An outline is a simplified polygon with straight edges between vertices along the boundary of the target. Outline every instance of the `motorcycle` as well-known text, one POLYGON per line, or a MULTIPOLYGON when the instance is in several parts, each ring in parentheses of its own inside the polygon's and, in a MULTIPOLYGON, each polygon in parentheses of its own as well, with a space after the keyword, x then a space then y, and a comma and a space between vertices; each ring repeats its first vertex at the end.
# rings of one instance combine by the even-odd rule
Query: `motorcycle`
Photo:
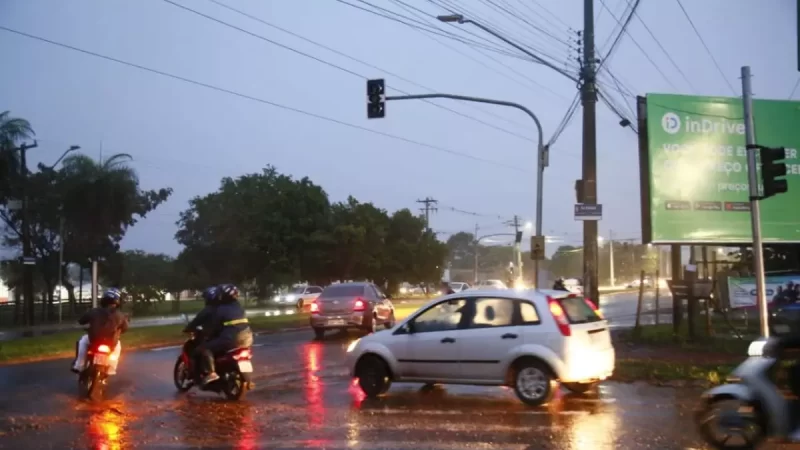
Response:
MULTIPOLYGON (((797 426, 800 422, 800 401, 788 399, 776 384, 777 374, 782 368, 780 339, 776 338, 755 340, 748 348, 748 358, 733 371, 726 384, 715 387, 704 393, 695 418, 701 435, 708 444, 717 449, 755 449, 769 437, 784 442, 800 442, 800 430, 797 426)), ((796 392, 800 390, 797 385, 798 365, 794 365, 789 373, 791 390, 796 392)))
POLYGON ((104 390, 107 384, 109 364, 115 356, 112 352, 112 348, 104 344, 90 344, 87 352, 85 368, 79 372, 78 382, 80 395, 93 401, 100 401, 103 397, 104 390))
POLYGON ((220 393, 230 400, 241 400, 246 392, 253 388, 252 377, 253 368, 252 363, 252 356, 250 348, 237 348, 215 357, 216 371, 220 378, 206 385, 201 384, 205 374, 202 369, 202 362, 193 354, 202 341, 202 326, 195 331, 190 333, 189 339, 183 344, 181 353, 177 358, 174 368, 174 383, 179 392, 183 393, 188 391, 194 386, 198 386, 199 390, 220 393))

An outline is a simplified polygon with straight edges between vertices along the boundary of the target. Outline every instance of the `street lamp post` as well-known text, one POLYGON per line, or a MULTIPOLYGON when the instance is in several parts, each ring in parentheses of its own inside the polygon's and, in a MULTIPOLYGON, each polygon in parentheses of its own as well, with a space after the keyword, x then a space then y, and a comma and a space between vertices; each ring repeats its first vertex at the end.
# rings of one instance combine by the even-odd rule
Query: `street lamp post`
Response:
MULTIPOLYGON (((64 269, 63 265, 64 249, 64 227, 65 223, 63 202, 62 201, 60 215, 59 233, 60 245, 59 249, 58 272, 59 273, 58 280, 58 323, 62 324, 62 313, 63 311, 62 306, 63 300, 62 296, 63 286, 63 275, 64 269)), ((80 149, 80 146, 73 145, 68 148, 50 168, 51 170, 55 170, 55 168, 69 153, 80 149)))
MULTIPOLYGON (((528 108, 520 104, 512 102, 476 97, 450 94, 435 93, 433 94, 405 95, 399 96, 386 96, 385 101, 396 100, 403 100, 443 98, 465 101, 483 103, 516 108, 526 113, 534 122, 538 132, 537 159, 538 159, 537 170, 537 184, 536 217, 535 222, 537 236, 542 236, 543 183, 543 176, 544 170, 549 164, 548 148, 544 145, 543 138, 543 130, 540 122, 537 116, 528 108)), ((539 261, 534 259, 534 286, 539 289, 539 261)))
MULTIPOLYGON (((466 18, 461 14, 437 15, 439 21, 446 23, 471 24, 499 39, 518 50, 531 57, 534 61, 554 70, 558 73, 573 81, 577 84, 581 84, 580 78, 573 75, 551 63, 545 60, 529 50, 517 44, 491 29, 478 22, 466 18)), ((539 214, 542 198, 542 173, 547 164, 540 164, 539 175, 537 185, 537 205, 536 234, 537 238, 541 238, 541 214, 539 214)), ((596 258, 597 254, 596 250, 597 245, 593 242, 589 249, 592 255, 585 255, 585 258, 596 258)), ((539 267, 538 260, 534 260, 535 268, 534 280, 538 289, 538 277, 539 267)), ((596 262, 593 262, 592 267, 594 267, 594 276, 596 279, 596 262)), ((593 235, 596 236, 596 227, 593 235)), ((585 230, 585 240, 587 239, 585 230)), ((592 17, 593 13, 588 15, 592 17)), ((591 224, 583 224, 586 226, 591 224)))

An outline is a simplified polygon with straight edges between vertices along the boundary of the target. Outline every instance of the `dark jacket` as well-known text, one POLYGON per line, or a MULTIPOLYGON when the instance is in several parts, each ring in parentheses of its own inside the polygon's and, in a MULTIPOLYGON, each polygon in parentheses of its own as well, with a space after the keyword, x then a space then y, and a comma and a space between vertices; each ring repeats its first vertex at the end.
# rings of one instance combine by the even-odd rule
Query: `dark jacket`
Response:
POLYGON ((207 336, 213 331, 213 324, 216 306, 206 305, 189 323, 185 329, 188 331, 195 331, 198 326, 203 326, 203 334, 207 336))
POLYGON ((103 307, 99 307, 88 310, 77 322, 81 325, 89 325, 88 332, 90 342, 105 341, 115 344, 119 339, 121 334, 127 331, 129 323, 128 318, 115 307, 107 308, 103 307))
POLYGON ((245 338, 252 338, 252 333, 248 323, 246 313, 239 302, 232 302, 218 305, 214 310, 211 330, 212 338, 217 338, 234 343, 247 340, 245 338))

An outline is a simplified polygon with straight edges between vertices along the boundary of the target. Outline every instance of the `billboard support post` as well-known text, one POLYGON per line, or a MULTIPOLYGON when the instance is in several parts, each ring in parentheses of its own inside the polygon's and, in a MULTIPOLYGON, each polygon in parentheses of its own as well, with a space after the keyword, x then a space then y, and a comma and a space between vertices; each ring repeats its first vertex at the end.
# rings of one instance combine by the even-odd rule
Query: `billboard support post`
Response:
POLYGON ((750 200, 752 235, 752 250, 754 265, 754 273, 756 281, 757 303, 759 312, 760 332, 762 337, 769 337, 768 316, 768 311, 766 299, 766 286, 761 227, 759 199, 760 195, 758 181, 756 153, 758 149, 751 147, 756 144, 752 105, 752 94, 750 66, 743 66, 741 70, 743 107, 746 143, 748 147, 747 154, 747 160, 750 200))

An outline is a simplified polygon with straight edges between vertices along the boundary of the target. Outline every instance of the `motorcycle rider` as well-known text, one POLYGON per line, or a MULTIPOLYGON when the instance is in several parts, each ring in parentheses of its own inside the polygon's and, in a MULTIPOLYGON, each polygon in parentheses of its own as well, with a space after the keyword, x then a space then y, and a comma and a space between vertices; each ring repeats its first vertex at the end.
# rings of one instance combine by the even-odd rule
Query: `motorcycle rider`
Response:
POLYGON ((89 325, 88 332, 76 344, 76 357, 72 368, 72 372, 79 373, 84 369, 89 346, 105 344, 113 348, 110 360, 108 375, 116 375, 117 366, 121 352, 120 335, 126 332, 129 325, 127 317, 118 310, 121 305, 122 294, 119 289, 111 288, 106 290, 100 300, 100 307, 91 309, 82 315, 77 322, 81 325, 89 325))
POLYGON ((203 354, 207 374, 203 381, 204 386, 220 378, 215 370, 215 356, 237 348, 248 348, 252 346, 253 340, 253 335, 248 323, 245 312, 238 300, 239 290, 235 285, 229 284, 220 287, 220 303, 214 310, 211 327, 210 339, 201 345, 198 350, 203 354))
POLYGON ((560 278, 557 278, 553 286, 553 290, 566 291, 568 291, 567 287, 565 286, 564 279, 563 277, 558 277, 560 278))
POLYGON ((212 286, 205 289, 202 294, 204 301, 204 308, 188 323, 182 332, 189 333, 198 333, 198 327, 202 327, 202 331, 199 332, 199 339, 191 341, 198 344, 190 353, 193 357, 193 361, 201 361, 202 355, 199 351, 199 344, 202 343, 204 338, 208 338, 213 331, 213 322, 215 310, 219 303, 220 294, 221 290, 219 286, 212 286))

